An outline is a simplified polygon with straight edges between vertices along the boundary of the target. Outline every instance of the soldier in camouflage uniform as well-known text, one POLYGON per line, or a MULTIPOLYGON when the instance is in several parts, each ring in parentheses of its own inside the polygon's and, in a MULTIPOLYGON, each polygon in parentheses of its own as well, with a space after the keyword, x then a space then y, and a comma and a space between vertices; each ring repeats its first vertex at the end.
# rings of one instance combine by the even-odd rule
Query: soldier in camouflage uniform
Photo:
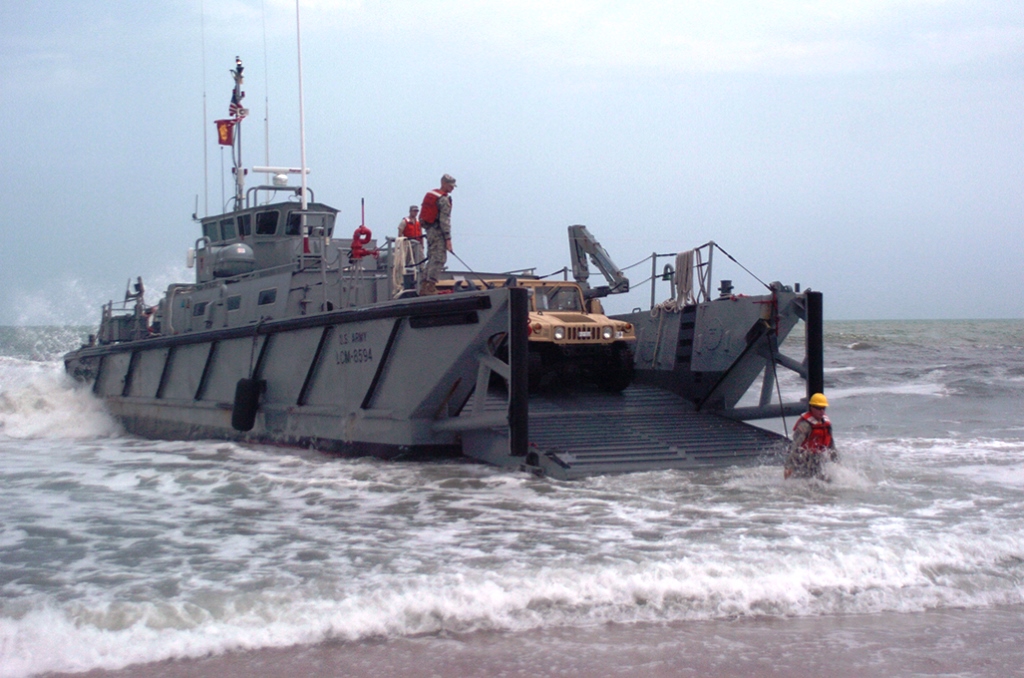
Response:
POLYGON ((420 214, 421 224, 426 234, 428 250, 428 259, 425 274, 419 290, 420 296, 428 296, 436 293, 436 283, 445 267, 448 252, 452 250, 450 215, 452 206, 451 192, 456 186, 456 179, 446 173, 441 179, 441 187, 428 192, 424 198, 420 214))

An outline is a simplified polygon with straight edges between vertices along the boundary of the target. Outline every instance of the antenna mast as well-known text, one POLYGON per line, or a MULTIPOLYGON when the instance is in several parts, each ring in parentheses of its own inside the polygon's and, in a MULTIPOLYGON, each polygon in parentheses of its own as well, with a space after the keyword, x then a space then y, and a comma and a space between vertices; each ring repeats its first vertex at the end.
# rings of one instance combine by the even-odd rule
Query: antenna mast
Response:
MULTIPOLYGON (((300 153, 302 193, 301 196, 301 208, 304 212, 307 207, 306 151, 304 127, 304 111, 303 96, 302 63, 301 34, 299 7, 299 0, 296 0, 296 15, 298 62, 299 88, 300 141, 301 148, 300 153)), ((305 215, 303 215, 303 230, 305 236, 305 215)))
MULTIPOLYGON (((265 165, 270 166, 269 141, 269 70, 267 54, 266 17, 265 2, 261 3, 262 15, 263 37, 264 65, 265 87, 265 116, 264 120, 265 152, 265 165)), ((269 202, 269 196, 273 194, 268 191, 268 198, 267 202, 269 202)))
POLYGON ((241 209, 244 204, 244 178, 247 171, 242 168, 241 153, 241 141, 240 126, 241 122, 248 113, 248 109, 242 107, 241 102, 245 95, 241 88, 243 81, 243 67, 241 59, 236 56, 236 68, 230 71, 235 82, 228 113, 233 117, 215 121, 218 131, 218 143, 222 146, 232 146, 233 167, 232 171, 235 176, 234 210, 241 209))
MULTIPOLYGON (((204 188, 204 216, 209 215, 208 176, 208 154, 207 131, 207 107, 205 37, 205 5, 201 1, 201 48, 202 70, 202 111, 203 146, 204 188)), ((196 213, 198 213, 198 204, 196 207, 196 213)))
POLYGON ((300 134, 300 161, 301 189, 300 206, 301 232, 303 240, 303 252, 306 254, 310 253, 306 210, 308 205, 307 196, 306 153, 304 126, 304 113, 302 67, 301 30, 299 0, 296 0, 296 22, 297 36, 299 100, 300 134))
POLYGON ((241 103, 245 93, 240 89, 244 80, 243 75, 244 68, 240 58, 236 56, 236 68, 231 71, 235 84, 229 109, 229 114, 233 116, 235 129, 233 149, 233 173, 235 177, 235 184, 234 209, 241 209, 244 201, 244 179, 246 172, 242 167, 241 146, 241 121, 248 114, 248 110, 242 107, 241 103))

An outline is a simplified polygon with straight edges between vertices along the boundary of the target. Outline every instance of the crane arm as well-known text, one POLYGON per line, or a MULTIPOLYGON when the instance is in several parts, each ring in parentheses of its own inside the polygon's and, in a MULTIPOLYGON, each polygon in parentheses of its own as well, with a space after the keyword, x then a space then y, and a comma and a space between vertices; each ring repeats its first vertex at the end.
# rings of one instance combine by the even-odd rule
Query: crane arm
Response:
POLYGON ((584 292, 586 298, 602 297, 612 294, 625 293, 629 291, 629 280, 613 262, 607 252, 584 225, 573 225, 568 227, 573 276, 584 292), (590 273, 588 260, 595 265, 607 281, 609 285, 592 288, 588 281, 590 273))

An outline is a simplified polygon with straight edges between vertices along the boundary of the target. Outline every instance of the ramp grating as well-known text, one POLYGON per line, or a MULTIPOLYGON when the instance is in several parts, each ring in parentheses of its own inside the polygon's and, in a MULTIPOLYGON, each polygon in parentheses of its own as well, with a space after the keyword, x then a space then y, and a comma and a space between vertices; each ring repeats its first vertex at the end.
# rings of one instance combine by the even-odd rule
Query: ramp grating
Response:
POLYGON ((721 465, 755 461, 780 449, 785 439, 780 435, 710 413, 696 411, 691 403, 678 396, 652 387, 634 386, 619 394, 592 392, 530 397, 529 406, 529 437, 531 449, 555 463, 554 475, 570 478, 596 474, 721 465))

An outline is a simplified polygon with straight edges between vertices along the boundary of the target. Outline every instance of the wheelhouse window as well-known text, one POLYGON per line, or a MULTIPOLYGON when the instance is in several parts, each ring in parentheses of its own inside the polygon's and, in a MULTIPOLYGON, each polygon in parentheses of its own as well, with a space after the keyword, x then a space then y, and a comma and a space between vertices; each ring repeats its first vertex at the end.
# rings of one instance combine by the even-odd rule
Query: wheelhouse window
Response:
POLYGON ((237 217, 237 225, 239 234, 244 237, 251 235, 251 214, 244 214, 237 217))
POLYGON ((279 217, 279 212, 275 210, 256 213, 256 235, 275 235, 277 231, 277 225, 279 217))
POLYGON ((276 300, 276 288, 274 289, 260 290, 258 298, 258 305, 264 305, 273 304, 276 300))
POLYGON ((220 240, 219 228, 216 221, 203 222, 203 234, 212 241, 216 241, 220 240))
POLYGON ((229 218, 227 219, 221 220, 220 225, 222 237, 223 240, 231 240, 236 238, 237 236, 234 219, 229 218))
POLYGON ((287 223, 285 234, 288 235, 301 235, 302 214, 298 212, 292 212, 288 214, 287 223))
POLYGON ((330 215, 319 213, 307 214, 307 227, 309 235, 319 237, 323 236, 332 237, 333 223, 333 219, 330 215))
POLYGON ((232 311, 238 310, 241 306, 241 295, 234 295, 228 297, 226 302, 227 310, 232 311))

